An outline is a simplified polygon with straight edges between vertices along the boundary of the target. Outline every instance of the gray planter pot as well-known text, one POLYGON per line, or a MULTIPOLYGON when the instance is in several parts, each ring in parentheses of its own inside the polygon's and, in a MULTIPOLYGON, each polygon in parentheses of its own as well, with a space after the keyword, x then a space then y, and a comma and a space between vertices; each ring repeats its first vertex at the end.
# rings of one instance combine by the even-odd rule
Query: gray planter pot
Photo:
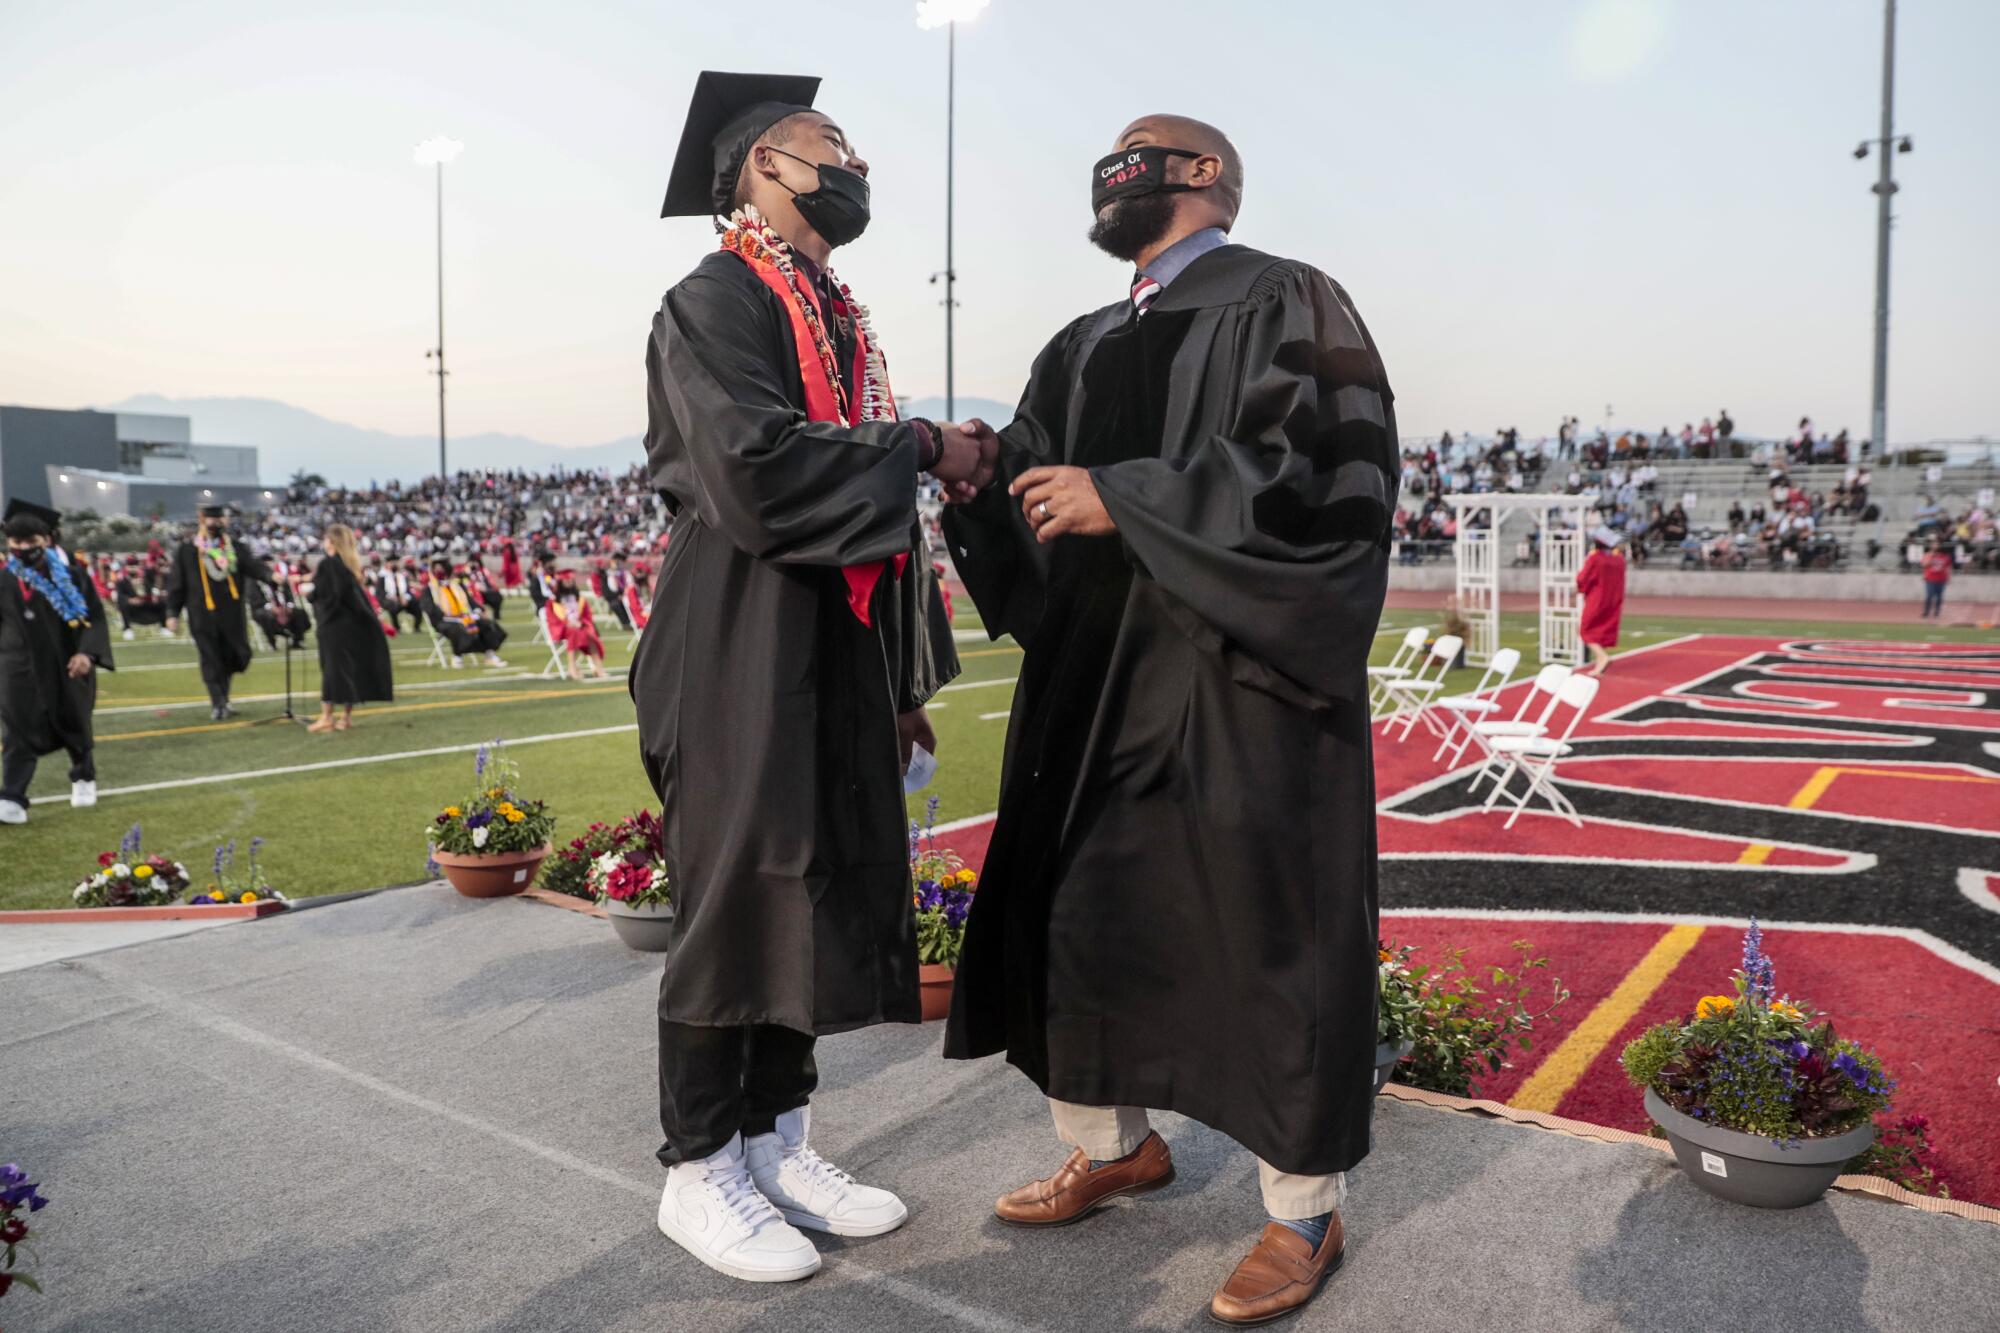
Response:
POLYGON ((1870 1146, 1877 1132, 1871 1122, 1834 1137, 1799 1140, 1795 1145, 1706 1123, 1675 1110, 1648 1088, 1644 1096, 1645 1110, 1666 1133, 1680 1167, 1693 1183, 1708 1193, 1739 1203, 1762 1208, 1797 1208, 1820 1199, 1851 1159, 1870 1146))
POLYGON ((1379 1044, 1375 1056, 1374 1086, 1377 1094, 1390 1083, 1394 1066, 1413 1050, 1414 1042, 1407 1041, 1397 1045, 1379 1044))
POLYGON ((644 952, 666 952, 672 941, 674 914, 673 904, 652 904, 634 907, 613 899, 606 899, 604 904, 612 925, 622 942, 632 949, 644 952))

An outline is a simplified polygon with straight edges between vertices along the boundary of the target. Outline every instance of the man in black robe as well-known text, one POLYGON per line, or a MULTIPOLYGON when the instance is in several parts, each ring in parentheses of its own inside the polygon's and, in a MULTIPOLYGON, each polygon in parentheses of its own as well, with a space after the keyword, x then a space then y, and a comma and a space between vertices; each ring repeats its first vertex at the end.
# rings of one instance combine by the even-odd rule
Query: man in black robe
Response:
POLYGON ((157 570, 143 565, 137 557, 128 557, 124 562, 119 576, 114 585, 114 596, 122 622, 123 637, 129 641, 135 637, 134 625, 163 627, 166 617, 165 595, 157 570))
POLYGON ((1001 486, 945 515, 951 551, 991 634, 1012 634, 1026 649, 1011 713, 998 816, 959 966, 945 1054, 964 1059, 1002 1050, 1051 1097, 1059 1136, 1075 1148, 1058 1173, 1001 1198, 997 1214, 1023 1226, 1072 1222, 1110 1198, 1170 1183, 1172 1159, 1142 1108, 1174 1109, 1230 1135, 1258 1156, 1269 1225, 1210 1306, 1223 1323, 1263 1322, 1303 1305, 1339 1261, 1344 1173, 1368 1152, 1377 982, 1375 818, 1364 666, 1384 598, 1397 443, 1390 388, 1372 341, 1344 291, 1317 269, 1228 242, 1243 182, 1236 150, 1212 126, 1152 116, 1131 125, 1093 171, 1094 242, 1136 267, 1130 296, 1071 322, 1038 357, 1015 419, 1001 435, 1001 486))
POLYGON ((271 575, 266 563, 228 531, 228 507, 220 505, 201 506, 197 531, 177 546, 168 577, 168 631, 176 633, 180 616, 185 612, 198 655, 202 678, 210 698, 212 720, 222 720, 237 713, 229 701, 233 676, 247 670, 253 658, 246 614, 251 583, 270 583, 271 575))
POLYGON ((9 505, 5 519, 6 557, 0 568, 0 824, 25 824, 29 803, 28 790, 41 756, 62 750, 70 755, 71 806, 85 809, 97 803, 92 726, 98 669, 112 670, 113 661, 104 609, 86 565, 55 545, 54 512, 17 500, 9 505))
POLYGON ((487 667, 502 668, 508 664, 498 656, 508 633, 491 615, 474 594, 468 581, 455 575, 448 559, 440 557, 432 562, 429 579, 419 599, 421 609, 431 626, 450 645, 453 668, 461 666, 463 656, 483 653, 487 667))
POLYGON ((991 478, 990 452, 959 427, 899 420, 867 315, 826 267, 832 249, 858 236, 868 220, 867 168, 833 120, 809 109, 817 78, 703 73, 697 85, 662 215, 726 216, 720 246, 664 296, 647 348, 650 478, 672 516, 672 538, 630 677, 644 764, 659 796, 678 924, 659 994, 660 1108, 668 1176, 659 1214, 660 1229, 716 1270, 763 1282, 806 1277, 820 1260, 794 1226, 860 1236, 893 1230, 907 1215, 894 1194, 860 1185, 820 1160, 807 1140, 815 1035, 921 1017, 901 772, 914 741, 936 750, 923 705, 958 669, 951 638, 930 633, 938 591, 922 549, 916 499, 922 471, 959 486, 991 478))

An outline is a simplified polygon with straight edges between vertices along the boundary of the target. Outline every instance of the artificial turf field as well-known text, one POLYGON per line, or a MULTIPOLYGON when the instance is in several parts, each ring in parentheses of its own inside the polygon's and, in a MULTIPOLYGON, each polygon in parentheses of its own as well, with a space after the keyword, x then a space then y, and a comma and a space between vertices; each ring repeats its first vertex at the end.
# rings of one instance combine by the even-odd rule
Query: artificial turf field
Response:
MULTIPOLYGON (((1861 674, 1881 685, 1855 713, 1852 658, 1869 644, 1918 639, 1914 626, 1627 619, 1625 649, 1585 730, 1589 776, 1574 789, 1587 829, 1531 814, 1504 839, 1457 794, 1464 782, 1429 764, 1432 742, 1378 742, 1385 935, 1501 962, 1512 939, 1526 937, 1575 994, 1535 1050, 1481 1086, 1480 1093, 1582 1119, 1642 1129, 1636 1098, 1617 1075, 1615 1053, 1633 1030, 1726 987, 1740 920, 1753 912, 1781 925, 1772 935, 1782 986, 1842 1016, 1844 1032, 1880 1045, 1905 1086, 1905 1104, 1936 1122, 1943 1162, 1961 1197, 2000 1201, 2000 1167, 1980 1147, 2000 1133, 1992 1074, 2000 1056, 2000 914, 1986 909, 2000 873, 2000 761, 1983 748, 2000 718, 1978 686, 2000 667, 1992 658, 1929 663, 1899 652, 1861 674), (1721 708, 1776 709, 1784 719, 1731 718, 1659 737, 1659 722, 1600 726, 1603 712, 1669 708, 1658 699, 1720 680, 1721 708), (1784 643, 1852 643, 1838 662, 1758 662, 1784 643), (1832 674, 1769 700, 1769 678, 1832 674)), ((290 895, 318 895, 424 879, 426 819, 469 781, 473 749, 506 738, 529 791, 552 804, 564 836, 647 803, 623 680, 582 684, 536 677, 547 656, 516 612, 507 671, 426 667, 421 644, 394 640, 399 700, 360 711, 354 732, 318 737, 280 720, 283 657, 265 653, 236 686, 243 718, 209 722, 190 644, 147 637, 115 645, 120 671, 104 678, 98 715, 100 806, 72 812, 60 755, 44 761, 29 825, 0 830, 0 907, 52 906, 132 822, 143 824, 147 849, 179 857, 199 876, 218 842, 261 837, 273 881, 290 895)), ((994 796, 1018 649, 985 642, 959 599, 964 673, 932 706, 943 766, 931 794, 952 841, 977 865, 994 796)), ((311 714, 316 683, 310 651, 293 659, 298 712, 311 714)), ((1991 631, 1922 627, 1932 645, 1994 645, 1991 631)), ((1393 610, 1377 638, 1378 661, 1424 614, 1393 610)), ((1508 615, 1502 638, 1533 659, 1534 617, 1508 615)), ((608 667, 621 674, 631 646, 613 632, 608 667)))

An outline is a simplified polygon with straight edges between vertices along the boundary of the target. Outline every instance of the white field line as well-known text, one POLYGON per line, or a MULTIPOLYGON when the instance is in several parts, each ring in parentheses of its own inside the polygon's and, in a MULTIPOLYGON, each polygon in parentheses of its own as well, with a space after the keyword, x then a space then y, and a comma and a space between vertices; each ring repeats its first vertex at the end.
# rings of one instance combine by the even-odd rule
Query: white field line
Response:
POLYGON ((1007 677, 998 679, 956 683, 942 687, 938 693, 959 691, 1000 686, 1010 686, 1016 683, 1017 677, 1007 677))
MULTIPOLYGON (((659 1186, 553 1145, 543 1143, 496 1122, 456 1108, 251 1027, 217 1011, 198 1005, 170 992, 123 975, 115 976, 93 969, 95 976, 112 988, 123 991, 164 1014, 187 1020, 215 1033, 453 1125, 643 1201, 656 1200, 659 1186)), ((944 1319, 989 1333, 1033 1333, 1032 1327, 901 1277, 869 1267, 846 1254, 818 1280, 852 1280, 876 1287, 944 1319)))
MULTIPOLYGON (((402 760, 474 752, 489 742, 484 741, 230 773, 184 777, 165 781, 101 789, 98 795, 105 797, 177 789, 201 785, 239 782, 271 777, 376 764, 402 760)), ((508 747, 616 734, 637 731, 637 723, 631 723, 516 738, 500 737, 508 747)), ((33 798, 32 803, 37 805, 68 801, 67 794, 52 794, 33 798)))
MULTIPOLYGON (((420 682, 396 685, 398 690, 426 690, 472 688, 508 681, 554 680, 529 671, 522 670, 439 681, 420 682)), ((163 712, 172 710, 210 707, 205 700, 124 705, 93 710, 96 716, 163 712)), ((232 703, 280 702, 286 697, 281 693, 234 697, 232 703)), ((606 679, 622 679, 629 673, 626 669, 607 670, 606 679)), ((304 690, 294 691, 295 699, 311 700, 304 690)))
POLYGON ((984 721, 989 721, 1011 717, 1011 710, 1004 710, 1002 711, 984 713, 979 715, 979 720, 984 721))

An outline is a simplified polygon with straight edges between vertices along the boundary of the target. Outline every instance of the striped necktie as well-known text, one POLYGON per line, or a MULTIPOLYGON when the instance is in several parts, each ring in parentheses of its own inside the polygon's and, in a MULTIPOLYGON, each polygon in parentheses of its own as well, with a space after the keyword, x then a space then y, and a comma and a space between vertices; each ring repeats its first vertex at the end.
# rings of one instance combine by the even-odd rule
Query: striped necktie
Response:
POLYGON ((1131 298, 1136 316, 1142 316, 1162 289, 1160 283, 1142 272, 1136 272, 1131 289, 1131 298))

